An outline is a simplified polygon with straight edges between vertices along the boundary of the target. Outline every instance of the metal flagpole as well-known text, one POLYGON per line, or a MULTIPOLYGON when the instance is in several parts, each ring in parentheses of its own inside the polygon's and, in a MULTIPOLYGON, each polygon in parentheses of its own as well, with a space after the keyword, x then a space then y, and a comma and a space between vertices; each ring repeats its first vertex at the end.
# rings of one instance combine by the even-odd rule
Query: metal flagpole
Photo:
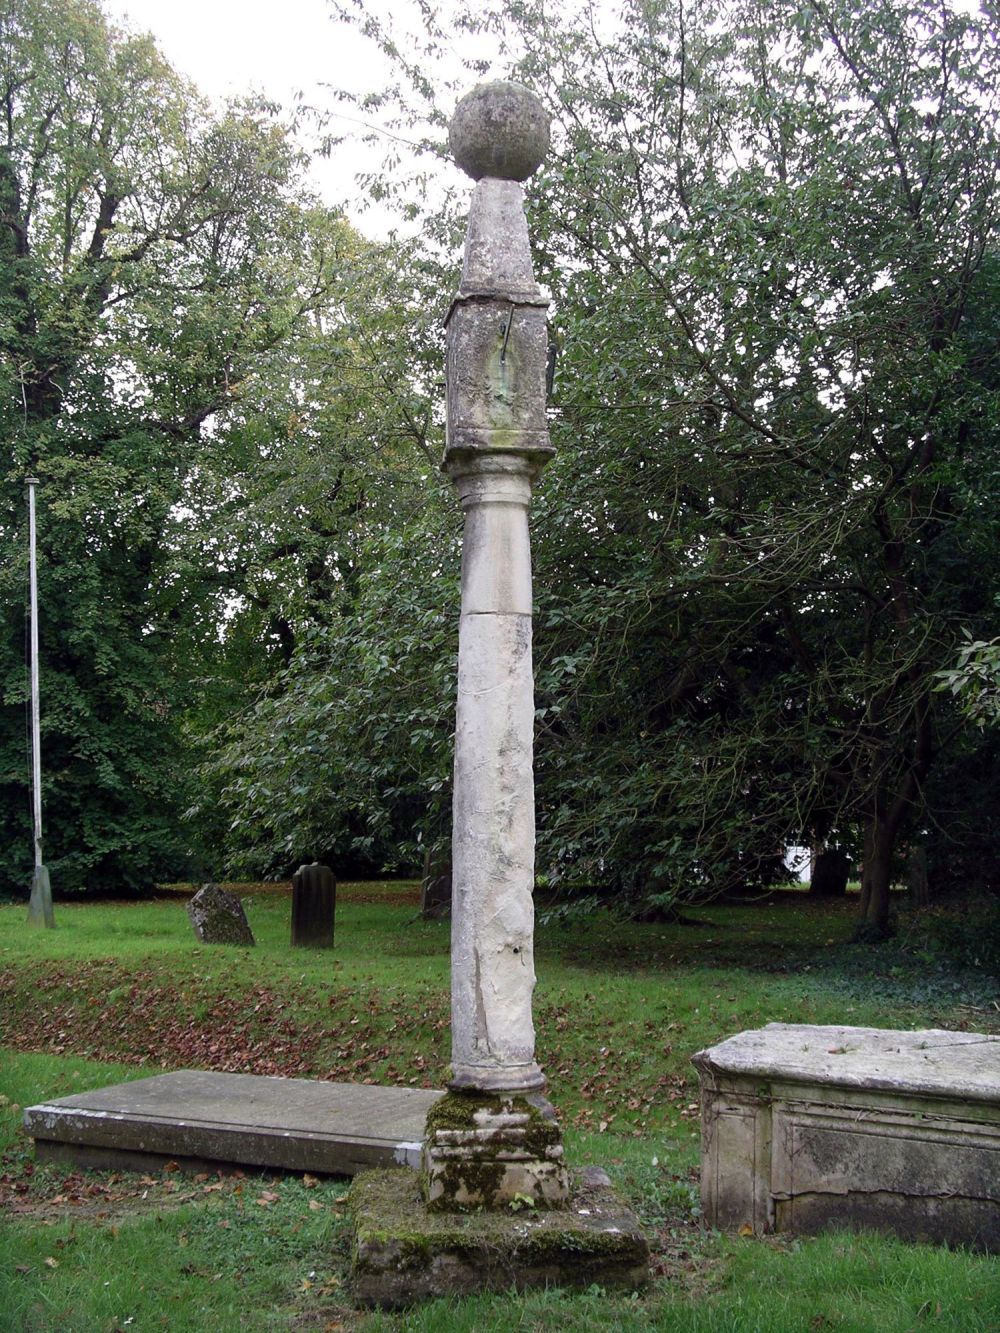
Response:
POLYGON ((37 580, 35 487, 39 484, 37 478, 27 478, 29 517, 30 632, 30 673, 32 753, 34 866, 28 916, 29 923, 51 928, 55 925, 49 874, 42 862, 42 815, 41 792, 40 711, 37 580))

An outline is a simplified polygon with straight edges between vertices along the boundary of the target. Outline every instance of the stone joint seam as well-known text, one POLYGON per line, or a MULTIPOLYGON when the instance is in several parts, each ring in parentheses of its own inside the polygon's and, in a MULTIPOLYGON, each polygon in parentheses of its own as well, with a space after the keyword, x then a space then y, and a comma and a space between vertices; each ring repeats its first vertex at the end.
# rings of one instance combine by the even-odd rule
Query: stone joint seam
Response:
POLYGON ((454 298, 444 319, 444 327, 447 328, 449 323, 457 309, 468 306, 502 304, 508 305, 515 309, 534 309, 547 310, 551 303, 537 291, 533 293, 527 290, 508 291, 501 289, 478 288, 462 291, 454 298))

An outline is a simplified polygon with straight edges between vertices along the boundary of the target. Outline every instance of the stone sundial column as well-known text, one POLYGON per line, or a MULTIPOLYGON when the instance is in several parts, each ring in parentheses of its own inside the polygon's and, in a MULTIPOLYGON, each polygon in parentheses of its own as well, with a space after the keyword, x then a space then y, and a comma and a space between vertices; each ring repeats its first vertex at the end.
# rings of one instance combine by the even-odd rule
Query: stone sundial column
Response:
POLYGON ((567 1192, 558 1132, 549 1106, 537 1095, 545 1080, 535 1060, 532 1012, 534 852, 532 602, 528 512, 533 482, 552 453, 546 422, 547 303, 534 281, 521 183, 537 169, 549 145, 549 117, 534 95, 516 83, 489 83, 475 89, 459 103, 451 124, 450 141, 455 160, 477 183, 471 206, 461 285, 447 320, 447 428, 444 467, 456 488, 465 512, 454 783, 452 955, 452 1093, 429 1118, 425 1161, 431 1206, 489 1206, 522 1193, 551 1206, 567 1192))

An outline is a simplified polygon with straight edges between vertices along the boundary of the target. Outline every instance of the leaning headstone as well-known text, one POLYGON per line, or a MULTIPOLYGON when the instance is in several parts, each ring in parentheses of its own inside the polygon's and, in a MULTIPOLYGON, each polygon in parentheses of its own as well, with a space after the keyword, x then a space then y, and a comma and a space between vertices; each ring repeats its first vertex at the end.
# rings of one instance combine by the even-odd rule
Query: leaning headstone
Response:
POLYGON ((336 880, 329 867, 315 863, 301 866, 292 877, 291 946, 332 948, 334 943, 334 930, 336 895, 336 880))
POLYGON ((240 900, 233 894, 211 883, 202 886, 186 906, 197 939, 202 943, 253 946, 255 941, 240 900))
POLYGON ((452 866, 450 856, 435 855, 429 850, 425 856, 423 877, 421 883, 420 911, 424 919, 441 919, 450 915, 452 903, 452 866))
POLYGON ((846 894, 850 868, 850 861, 844 852, 835 848, 828 848, 816 857, 810 884, 810 893, 815 896, 825 898, 840 897, 846 894))

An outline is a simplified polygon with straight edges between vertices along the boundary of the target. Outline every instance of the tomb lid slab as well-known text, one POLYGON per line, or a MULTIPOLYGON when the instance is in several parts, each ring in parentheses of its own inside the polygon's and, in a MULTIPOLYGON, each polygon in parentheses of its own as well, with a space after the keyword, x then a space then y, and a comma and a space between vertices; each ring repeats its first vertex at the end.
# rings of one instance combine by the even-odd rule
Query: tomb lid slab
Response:
POLYGON ((761 1029, 743 1032, 696 1054, 692 1059, 702 1074, 773 1079, 925 1095, 967 1096, 976 1100, 1000 1103, 1000 1036, 933 1029, 902 1031, 835 1025, 810 1025, 771 1023, 761 1029))

